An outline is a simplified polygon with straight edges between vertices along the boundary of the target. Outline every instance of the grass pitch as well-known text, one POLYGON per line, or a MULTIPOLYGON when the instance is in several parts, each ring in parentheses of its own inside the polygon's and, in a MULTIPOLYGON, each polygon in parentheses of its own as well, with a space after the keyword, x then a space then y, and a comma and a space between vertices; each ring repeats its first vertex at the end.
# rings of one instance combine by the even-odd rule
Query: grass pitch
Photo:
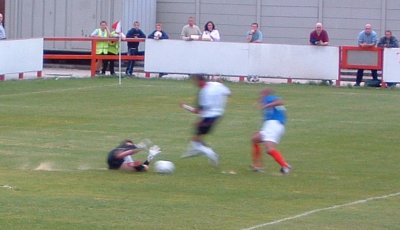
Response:
MULTIPOLYGON (((400 224, 398 209, 400 204, 399 135, 400 94, 398 90, 340 88, 305 85, 269 85, 285 100, 289 118, 286 133, 279 148, 294 169, 289 176, 280 176, 278 165, 265 155, 266 173, 255 173, 247 169, 250 162, 250 136, 261 127, 261 115, 254 105, 259 91, 267 85, 227 83, 234 94, 229 101, 225 117, 206 140, 220 155, 221 164, 219 168, 212 168, 204 157, 180 159, 180 155, 186 150, 195 117, 179 108, 179 102, 194 102, 197 89, 188 81, 149 79, 124 79, 121 86, 115 79, 62 79, 55 80, 12 81, 0 82, 0 229, 239 229, 396 229, 400 224), (171 175, 159 175, 155 173, 131 173, 106 170, 105 158, 108 152, 124 138, 140 139, 148 138, 161 147, 164 153, 157 159, 173 160, 177 170, 171 175), (222 173, 233 170, 236 174, 222 173)), ((138 154, 136 159, 144 159, 147 154, 138 154)))

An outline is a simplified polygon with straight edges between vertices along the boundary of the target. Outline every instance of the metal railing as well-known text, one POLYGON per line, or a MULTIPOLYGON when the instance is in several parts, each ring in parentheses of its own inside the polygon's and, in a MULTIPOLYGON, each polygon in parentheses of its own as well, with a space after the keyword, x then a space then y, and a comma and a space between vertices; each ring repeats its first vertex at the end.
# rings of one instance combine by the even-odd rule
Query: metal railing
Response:
MULTIPOLYGON (((55 42, 90 42, 91 45, 90 54, 44 54, 44 60, 90 60, 90 76, 93 78, 96 74, 96 61, 101 60, 127 60, 144 61, 144 55, 121 55, 121 57, 118 55, 102 55, 96 54, 97 42, 102 41, 114 41, 118 42, 120 40, 117 38, 106 38, 84 37, 45 37, 44 42, 54 41, 55 42)), ((124 42, 143 42, 146 40, 143 38, 127 38, 120 41, 124 42)), ((145 76, 148 76, 147 72, 145 76)))

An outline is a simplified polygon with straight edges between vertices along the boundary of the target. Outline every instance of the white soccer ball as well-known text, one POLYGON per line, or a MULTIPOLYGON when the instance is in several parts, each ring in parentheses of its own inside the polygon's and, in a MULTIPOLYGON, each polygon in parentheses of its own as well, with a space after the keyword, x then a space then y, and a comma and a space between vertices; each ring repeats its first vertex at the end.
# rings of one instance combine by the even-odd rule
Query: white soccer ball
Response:
POLYGON ((175 167, 174 163, 170 161, 161 160, 154 162, 154 171, 161 174, 170 174, 174 172, 175 168, 175 167))
POLYGON ((252 83, 256 82, 259 82, 260 81, 258 76, 247 76, 248 83, 249 82, 254 82, 252 83))
POLYGON ((162 35, 163 34, 159 31, 157 31, 154 33, 154 37, 160 38, 162 35))

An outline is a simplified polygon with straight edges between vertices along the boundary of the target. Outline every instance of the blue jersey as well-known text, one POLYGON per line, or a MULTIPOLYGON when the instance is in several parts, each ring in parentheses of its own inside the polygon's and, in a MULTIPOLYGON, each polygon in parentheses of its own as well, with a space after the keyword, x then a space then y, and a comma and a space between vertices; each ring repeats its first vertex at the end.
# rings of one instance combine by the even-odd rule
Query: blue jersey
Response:
MULTIPOLYGON (((283 126, 286 122, 286 110, 284 106, 283 105, 279 105, 281 106, 278 106, 267 108, 264 109, 264 120, 276 120, 283 124, 283 126)), ((264 97, 262 102, 264 106, 265 105, 268 104, 280 99, 278 96, 273 95, 269 95, 264 97)))

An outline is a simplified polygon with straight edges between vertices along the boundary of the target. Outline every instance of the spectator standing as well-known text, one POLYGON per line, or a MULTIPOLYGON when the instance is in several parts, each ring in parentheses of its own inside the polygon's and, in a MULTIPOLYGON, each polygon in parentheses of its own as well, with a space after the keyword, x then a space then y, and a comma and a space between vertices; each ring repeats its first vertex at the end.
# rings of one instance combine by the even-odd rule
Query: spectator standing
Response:
MULTIPOLYGON (((108 28, 107 23, 106 21, 101 21, 100 24, 100 28, 96 29, 92 32, 91 37, 102 38, 109 38, 110 36, 110 32, 108 28)), ((107 55, 108 53, 108 47, 109 41, 104 41, 100 40, 96 42, 96 54, 99 55, 107 55)), ((96 68, 97 72, 100 68, 101 62, 103 65, 101 72, 104 75, 108 64, 108 61, 106 60, 101 61, 103 62, 97 61, 96 68)))
POLYGON ((316 23, 315 28, 315 30, 310 33, 310 36, 309 41, 311 45, 323 46, 327 46, 329 43, 329 37, 327 31, 323 29, 322 23, 316 23))
POLYGON ((258 23, 253 23, 252 22, 250 31, 247 32, 247 36, 246 38, 247 42, 252 43, 261 43, 263 40, 263 35, 261 31, 260 32, 258 23))
POLYGON ((220 36, 219 31, 215 28, 215 24, 211 21, 209 21, 205 24, 204 29, 204 30, 201 37, 201 40, 208 41, 220 41, 220 36))
POLYGON ((5 29, 3 25, 3 14, 0 13, 0 40, 5 39, 6 39, 6 33, 5 29))
POLYGON ((194 40, 198 40, 202 34, 201 30, 200 29, 196 24, 195 26, 195 21, 194 17, 189 17, 188 20, 188 24, 182 27, 181 36, 182 39, 187 41, 194 40))
MULTIPOLYGON (((376 46, 377 42, 377 36, 376 32, 372 30, 372 28, 371 24, 366 24, 364 30, 359 33, 358 38, 358 45, 362 48, 371 48, 376 46)), ((362 81, 363 77, 364 69, 358 69, 357 73, 356 82, 354 86, 359 86, 362 81)), ((373 80, 378 81, 378 79, 377 70, 371 70, 371 72, 373 80)))
MULTIPOLYGON (((317 24, 316 22, 315 29, 310 33, 309 40, 310 44, 316 46, 327 46, 329 43, 329 37, 327 31, 323 29, 323 27, 322 23, 318 22, 317 24)), ((332 80, 324 80, 322 81, 325 85, 326 84, 332 85, 333 84, 332 80)))
POLYGON ((164 31, 162 29, 162 25, 161 23, 157 23, 155 26, 155 30, 151 33, 148 36, 148 38, 157 40, 168 39, 169 39, 169 38, 168 34, 164 31))
MULTIPOLYGON (((392 35, 392 31, 390 30, 386 30, 385 32, 385 36, 381 37, 378 43, 378 47, 387 48, 397 48, 399 47, 398 40, 395 36, 392 35)), ((395 82, 387 82, 387 86, 389 87, 393 87, 397 85, 396 84, 395 82)))
MULTIPOLYGON (((127 32, 126 37, 127 38, 146 38, 146 36, 140 28, 140 24, 137 20, 133 23, 133 27, 127 32)), ((138 51, 139 43, 140 42, 129 42, 127 43, 128 49, 128 55, 132 56, 135 55, 144 55, 144 51, 138 51)), ((129 60, 128 63, 125 73, 127 74, 125 75, 132 75, 135 62, 134 60, 129 60)))
MULTIPOLYGON (((148 36, 149 39, 161 40, 165 39, 169 39, 169 37, 167 33, 162 30, 162 25, 161 23, 157 23, 155 27, 155 30, 150 34, 148 36)), ((159 73, 159 77, 161 78, 163 76, 168 74, 165 73, 159 73)))

